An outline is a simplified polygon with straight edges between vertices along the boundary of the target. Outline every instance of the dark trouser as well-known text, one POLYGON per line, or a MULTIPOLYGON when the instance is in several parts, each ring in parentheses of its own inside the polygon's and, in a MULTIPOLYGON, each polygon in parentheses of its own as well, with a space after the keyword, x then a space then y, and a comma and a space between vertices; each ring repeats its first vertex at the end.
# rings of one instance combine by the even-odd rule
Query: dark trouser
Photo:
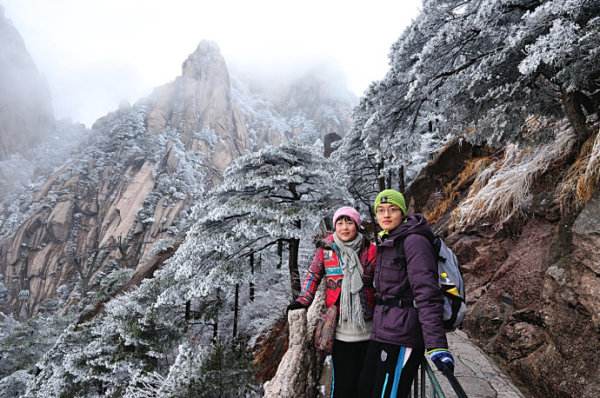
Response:
POLYGON ((423 349, 413 349, 406 364, 402 366, 405 348, 401 346, 370 341, 359 383, 360 389, 359 396, 362 398, 405 398, 409 397, 412 383, 415 376, 424 353, 423 349))
POLYGON ((369 341, 355 342, 345 342, 334 339, 332 358, 333 362, 332 383, 333 398, 359 398, 358 391, 358 386, 359 378, 364 363, 369 341))

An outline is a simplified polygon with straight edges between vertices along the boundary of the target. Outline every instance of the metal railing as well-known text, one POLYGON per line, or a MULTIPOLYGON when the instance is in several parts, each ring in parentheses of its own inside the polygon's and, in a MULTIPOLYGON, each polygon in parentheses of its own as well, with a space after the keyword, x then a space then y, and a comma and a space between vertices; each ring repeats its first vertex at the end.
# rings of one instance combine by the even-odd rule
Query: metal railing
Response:
MULTIPOLYGON (((418 371, 413 382, 413 398, 447 398, 434 372, 424 356, 420 365, 420 371, 418 371)), ((445 374, 455 394, 460 398, 468 398, 455 376, 451 373, 449 374, 445 374)))
POLYGON ((423 357, 420 365, 420 369, 417 373, 413 382, 413 398, 428 398, 427 392, 431 393, 430 397, 435 398, 446 398, 436 377, 426 358, 423 357), (429 381, 429 384, 426 382, 429 381))

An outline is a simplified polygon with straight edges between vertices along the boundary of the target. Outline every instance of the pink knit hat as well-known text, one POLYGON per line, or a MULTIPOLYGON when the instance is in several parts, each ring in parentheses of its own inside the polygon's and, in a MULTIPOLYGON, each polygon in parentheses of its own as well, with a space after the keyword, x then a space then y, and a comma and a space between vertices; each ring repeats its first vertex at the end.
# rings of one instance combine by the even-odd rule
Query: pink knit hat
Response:
POLYGON ((338 209, 335 213, 333 217, 333 225, 335 228, 335 224, 338 218, 345 216, 351 219, 356 225, 358 228, 361 224, 361 218, 359 212, 355 209, 351 207, 345 206, 347 207, 342 207, 338 209))

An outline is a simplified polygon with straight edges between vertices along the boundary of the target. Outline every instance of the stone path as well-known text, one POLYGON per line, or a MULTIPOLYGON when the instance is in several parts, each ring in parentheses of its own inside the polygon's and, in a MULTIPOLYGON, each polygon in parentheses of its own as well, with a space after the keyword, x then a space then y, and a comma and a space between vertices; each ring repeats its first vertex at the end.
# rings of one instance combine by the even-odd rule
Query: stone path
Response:
MULTIPOLYGON (((288 350, 280 362, 275 377, 265 384, 265 398, 284 398, 313 397, 315 385, 320 392, 320 397, 330 397, 329 385, 331 378, 331 361, 327 359, 319 381, 316 375, 316 364, 317 358, 312 348, 312 336, 319 310, 318 306, 314 305, 308 310, 297 310, 288 312, 288 319, 290 334, 288 350)), ((527 398, 524 394, 514 385, 506 374, 479 348, 472 343, 464 332, 458 331, 448 334, 450 349, 456 360, 455 374, 469 398, 527 398)), ((446 398, 455 398, 456 396, 445 376, 435 371, 439 382, 446 398)), ((433 395, 428 391, 427 398, 433 395)), ((314 300, 318 303, 325 300, 319 300, 314 300)), ((428 380, 427 385, 431 386, 428 380)))
MULTIPOLYGON (((469 341, 467 335, 461 331, 456 331, 447 335, 449 341, 450 349, 454 356, 457 363, 456 364, 455 374, 469 398, 526 398, 511 381, 507 375, 495 365, 489 357, 479 348, 469 341)), ((446 378, 436 370, 436 375, 447 398, 453 398, 455 395, 446 378)))
MULTIPOLYGON (((454 372, 469 398, 522 398, 526 397, 492 361, 483 351, 472 343, 464 332, 456 331, 447 335, 450 347, 457 364, 454 372)), ((331 378, 330 361, 326 361, 321 380, 321 397, 330 397, 329 384, 331 378)), ((441 386, 446 398, 455 398, 456 396, 445 376, 435 370, 436 377, 441 386)), ((433 396, 429 387, 427 397, 433 396)))

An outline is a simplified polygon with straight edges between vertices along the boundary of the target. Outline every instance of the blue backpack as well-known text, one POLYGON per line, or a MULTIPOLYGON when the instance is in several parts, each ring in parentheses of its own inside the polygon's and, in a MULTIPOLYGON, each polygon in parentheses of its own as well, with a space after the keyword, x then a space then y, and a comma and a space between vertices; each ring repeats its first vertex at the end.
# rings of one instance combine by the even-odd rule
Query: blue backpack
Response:
MULTIPOLYGON (((456 256, 440 237, 436 236, 432 242, 437 259, 438 277, 438 284, 444 298, 443 311, 443 320, 446 331, 453 331, 461 325, 464 319, 467 309, 464 282, 458 260, 456 256)), ((395 245, 399 255, 406 267, 406 263, 403 245, 404 239, 397 239, 395 245)))

